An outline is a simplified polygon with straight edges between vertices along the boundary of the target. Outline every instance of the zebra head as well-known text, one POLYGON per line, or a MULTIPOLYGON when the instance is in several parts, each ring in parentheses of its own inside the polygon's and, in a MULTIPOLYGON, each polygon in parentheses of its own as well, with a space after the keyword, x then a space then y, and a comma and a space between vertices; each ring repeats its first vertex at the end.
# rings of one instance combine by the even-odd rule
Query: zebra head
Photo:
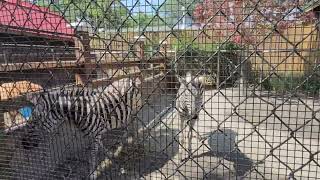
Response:
POLYGON ((180 87, 178 91, 178 93, 180 104, 179 106, 183 106, 182 109, 187 112, 188 116, 190 116, 194 119, 198 118, 198 114, 201 108, 202 102, 203 91, 203 86, 199 78, 200 77, 195 77, 189 72, 188 72, 185 77, 185 78, 180 77, 182 76, 177 76, 180 83, 180 87))

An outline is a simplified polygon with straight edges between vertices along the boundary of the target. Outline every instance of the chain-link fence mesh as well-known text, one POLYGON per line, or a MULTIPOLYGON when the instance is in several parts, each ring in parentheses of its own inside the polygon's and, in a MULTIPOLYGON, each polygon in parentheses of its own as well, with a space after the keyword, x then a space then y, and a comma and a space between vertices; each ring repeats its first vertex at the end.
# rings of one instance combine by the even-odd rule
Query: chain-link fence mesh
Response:
POLYGON ((320 105, 319 50, 319 24, 320 2, 313 0, 146 0, 0 0, 0 75, 0 179, 196 179, 318 179, 320 175, 319 154, 320 150, 319 115, 320 105))

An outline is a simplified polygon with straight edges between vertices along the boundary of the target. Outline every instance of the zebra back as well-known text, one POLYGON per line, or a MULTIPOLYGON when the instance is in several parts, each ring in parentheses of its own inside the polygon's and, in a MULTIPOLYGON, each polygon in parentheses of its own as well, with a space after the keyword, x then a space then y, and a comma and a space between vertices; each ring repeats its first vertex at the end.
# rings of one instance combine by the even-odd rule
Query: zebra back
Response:
POLYGON ((54 131, 64 120, 72 121, 87 134, 96 134, 101 131, 126 126, 131 117, 132 113, 135 113, 138 108, 137 103, 141 98, 141 93, 133 80, 129 78, 125 78, 121 80, 114 82, 107 87, 95 89, 79 87, 66 90, 44 91, 40 93, 28 94, 27 98, 33 105, 32 119, 37 122, 30 122, 33 123, 40 124, 42 129, 48 132, 54 131))

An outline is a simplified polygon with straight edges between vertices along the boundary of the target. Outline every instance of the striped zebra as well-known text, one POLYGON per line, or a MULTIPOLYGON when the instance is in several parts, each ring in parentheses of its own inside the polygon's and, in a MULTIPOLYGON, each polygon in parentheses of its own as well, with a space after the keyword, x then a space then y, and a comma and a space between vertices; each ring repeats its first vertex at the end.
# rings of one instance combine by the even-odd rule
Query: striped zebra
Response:
POLYGON ((202 100, 204 89, 202 84, 199 78, 192 76, 190 72, 188 72, 185 78, 178 76, 178 79, 180 83, 180 86, 177 93, 176 106, 180 121, 180 131, 181 131, 179 139, 180 143, 183 147, 180 146, 179 151, 179 158, 180 162, 184 161, 191 152, 192 148, 192 143, 191 141, 193 136, 194 126, 195 122, 199 119, 199 112, 201 108, 202 104, 202 100), (188 152, 188 155, 185 151, 185 148, 188 152))
POLYGON ((91 152, 92 157, 91 164, 91 172, 95 172, 90 176, 90 180, 96 178, 98 172, 95 171, 97 163, 96 155, 97 155, 99 148, 102 144, 101 138, 102 134, 111 129, 126 128, 133 115, 138 108, 139 104, 138 102, 141 97, 141 93, 137 87, 135 81, 129 78, 126 78, 113 83, 106 88, 99 88, 94 90, 86 88, 77 88, 72 90, 45 92, 32 95, 27 95, 27 99, 33 104, 32 121, 30 121, 28 134, 22 143, 27 150, 31 146, 35 146, 29 143, 31 138, 36 139, 34 136, 40 135, 34 131, 52 133, 65 121, 72 123, 83 132, 86 136, 90 136, 95 140, 91 152))

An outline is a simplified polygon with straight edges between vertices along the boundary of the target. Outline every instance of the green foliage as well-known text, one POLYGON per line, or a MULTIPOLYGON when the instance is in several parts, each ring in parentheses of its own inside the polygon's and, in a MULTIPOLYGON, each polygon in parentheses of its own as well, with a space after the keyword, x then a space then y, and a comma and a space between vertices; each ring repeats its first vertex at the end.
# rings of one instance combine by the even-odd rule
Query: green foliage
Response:
POLYGON ((202 51, 207 51, 209 52, 216 51, 218 46, 216 45, 218 44, 208 43, 198 43, 195 41, 190 37, 186 35, 187 34, 182 32, 180 35, 179 40, 174 41, 172 46, 174 47, 172 48, 178 51, 183 51, 186 49, 192 49, 202 51))
POLYGON ((298 75, 283 75, 279 77, 271 77, 265 80, 261 83, 265 90, 274 91, 280 93, 294 92, 296 90, 300 92, 314 95, 319 93, 320 87, 319 78, 315 76, 314 76, 310 78, 305 82, 304 82, 307 78, 306 76, 298 75))
POLYGON ((224 85, 228 86, 229 85, 233 85, 237 78, 238 78, 238 74, 234 74, 235 66, 238 62, 237 55, 231 51, 229 52, 220 52, 219 54, 212 50, 208 51, 203 50, 194 48, 189 46, 188 48, 178 50, 177 55, 178 61, 174 63, 175 69, 180 76, 184 76, 186 73, 186 71, 190 71, 194 74, 205 74, 211 76, 214 80, 217 76, 218 72, 218 66, 220 66, 220 81, 224 81, 227 77, 228 79, 224 85), (220 62, 218 65, 218 58, 220 62))
MULTIPOLYGON (((178 0, 166 0, 163 5, 160 9, 160 12, 164 12, 163 13, 166 18, 166 23, 170 24, 168 25, 172 25, 176 24, 179 19, 180 18, 182 17, 184 13, 188 13, 187 14, 192 17, 193 16, 193 12, 195 8, 195 5, 201 1, 199 0, 186 0, 182 1, 178 0), (185 12, 184 12, 182 8, 184 5, 185 11, 185 12)), ((181 19, 180 21, 182 21, 181 19)))
POLYGON ((192 42, 192 40, 186 39, 188 40, 184 39, 182 41, 173 44, 173 48, 179 51, 181 51, 184 49, 190 48, 201 51, 210 52, 215 52, 219 50, 217 49, 230 51, 242 49, 239 46, 231 42, 224 44, 226 45, 222 45, 215 43, 202 43, 192 42))
POLYGON ((183 31, 178 34, 179 35, 177 39, 173 44, 173 48, 177 50, 178 63, 176 63, 177 68, 176 70, 179 75, 185 75, 185 70, 190 71, 195 74, 207 74, 215 79, 218 73, 218 60, 219 58, 220 74, 220 81, 224 81, 227 77, 228 79, 225 85, 233 85, 235 81, 238 77, 238 74, 234 72, 235 65, 238 63, 238 58, 234 50, 238 50, 240 48, 231 42, 227 43, 223 45, 214 43, 197 43, 197 41, 193 41, 193 38, 185 31, 183 31), (224 51, 217 53, 219 49, 224 51))
POLYGON ((229 41, 220 46, 221 51, 222 50, 226 50, 230 51, 235 50, 240 50, 241 48, 242 47, 237 44, 229 41))
POLYGON ((175 49, 178 51, 182 51, 185 49, 194 49, 200 51, 211 52, 216 52, 218 49, 223 50, 231 51, 236 50, 240 50, 241 48, 240 46, 232 42, 227 42, 223 44, 215 43, 199 43, 191 37, 190 36, 186 31, 183 31, 179 33, 178 39, 176 39, 173 43, 173 49, 175 49))
POLYGON ((163 21, 161 21, 159 17, 153 14, 148 14, 143 12, 139 12, 131 16, 128 21, 127 25, 128 27, 132 27, 136 28, 137 27, 141 28, 150 27, 155 27, 164 25, 163 21))
POLYGON ((313 77, 307 80, 303 85, 303 89, 307 92, 311 93, 312 94, 318 94, 320 89, 320 78, 318 77, 313 76, 313 77))
POLYGON ((103 27, 107 26, 111 28, 114 28, 125 25, 128 23, 125 19, 129 13, 127 8, 121 5, 119 1, 107 0, 100 0, 96 1, 88 0, 66 0, 54 1, 45 0, 36 2, 38 5, 48 7, 52 10, 57 12, 61 14, 70 22, 74 22, 78 18, 84 18, 89 21, 93 21, 94 26, 103 27))

